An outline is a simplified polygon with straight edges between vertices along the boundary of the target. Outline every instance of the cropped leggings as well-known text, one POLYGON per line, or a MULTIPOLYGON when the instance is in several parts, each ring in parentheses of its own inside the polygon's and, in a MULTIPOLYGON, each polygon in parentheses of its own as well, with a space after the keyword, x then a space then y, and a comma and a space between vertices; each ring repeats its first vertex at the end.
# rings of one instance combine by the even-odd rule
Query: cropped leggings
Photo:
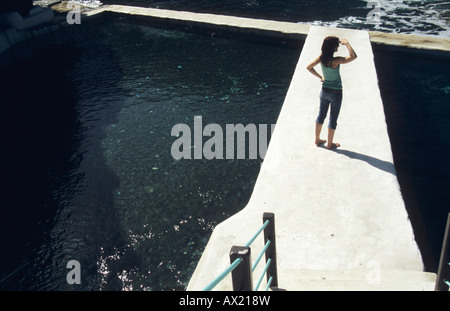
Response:
POLYGON ((323 124, 328 112, 329 107, 331 106, 331 108, 328 129, 336 129, 337 125, 337 121, 339 114, 342 102, 343 95, 342 91, 338 91, 322 88, 320 95, 320 102, 319 113, 315 123, 323 124))

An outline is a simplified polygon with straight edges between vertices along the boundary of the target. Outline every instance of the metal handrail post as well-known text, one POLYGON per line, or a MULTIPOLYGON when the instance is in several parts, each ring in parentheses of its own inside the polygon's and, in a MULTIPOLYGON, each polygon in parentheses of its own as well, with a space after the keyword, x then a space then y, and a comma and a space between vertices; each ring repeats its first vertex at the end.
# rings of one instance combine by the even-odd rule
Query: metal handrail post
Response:
POLYGON ((242 261, 232 272, 233 291, 252 291, 253 287, 253 282, 251 262, 251 251, 250 247, 244 246, 232 246, 230 253, 230 262, 234 262, 236 259, 240 258, 242 261))
POLYGON ((271 286, 278 287, 277 265, 276 250, 275 226, 275 221, 274 217, 275 217, 274 213, 267 213, 267 212, 263 214, 263 224, 268 220, 270 221, 264 230, 264 243, 270 242, 270 244, 266 251, 266 264, 271 259, 271 263, 267 270, 267 280, 268 282, 271 276, 272 278, 271 286))
POLYGON ((435 288, 436 291, 448 291, 450 287, 448 282, 450 281, 450 236, 449 238, 450 230, 450 212, 448 215, 445 232, 444 237, 441 254, 440 260, 435 288))

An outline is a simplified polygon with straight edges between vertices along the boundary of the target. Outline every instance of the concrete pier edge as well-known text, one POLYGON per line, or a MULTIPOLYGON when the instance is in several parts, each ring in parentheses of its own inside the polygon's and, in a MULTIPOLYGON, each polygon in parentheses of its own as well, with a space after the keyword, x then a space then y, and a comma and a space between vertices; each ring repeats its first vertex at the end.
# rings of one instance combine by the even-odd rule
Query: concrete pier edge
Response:
MULTIPOLYGON (((110 12, 147 17, 168 24, 179 24, 201 26, 212 29, 227 29, 230 31, 236 31, 285 38, 292 36, 301 36, 304 38, 308 33, 311 25, 304 23, 283 22, 279 21, 249 18, 205 13, 195 13, 191 12, 149 8, 145 8, 121 5, 104 5, 98 8, 90 10, 84 13, 86 17, 105 12, 110 12)), ((443 51, 450 51, 450 39, 425 35, 418 35, 395 33, 389 33, 377 31, 368 31, 371 43, 420 49, 443 51)))

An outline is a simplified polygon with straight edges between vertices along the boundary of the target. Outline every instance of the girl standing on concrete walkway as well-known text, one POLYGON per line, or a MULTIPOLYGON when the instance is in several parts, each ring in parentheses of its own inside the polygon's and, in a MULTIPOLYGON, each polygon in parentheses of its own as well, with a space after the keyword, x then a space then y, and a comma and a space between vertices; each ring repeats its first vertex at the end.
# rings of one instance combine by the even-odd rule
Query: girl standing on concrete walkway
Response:
POLYGON ((320 96, 320 101, 319 114, 316 120, 315 137, 315 144, 318 146, 327 142, 326 140, 319 139, 323 123, 331 105, 329 124, 327 149, 337 148, 341 145, 333 142, 333 140, 337 124, 337 120, 341 106, 342 100, 342 86, 340 74, 340 65, 348 63, 357 58, 357 56, 350 44, 346 39, 339 40, 339 38, 333 36, 329 36, 324 39, 321 50, 322 54, 310 64, 307 66, 307 70, 320 79, 323 84, 320 96), (334 53, 338 50, 339 44, 346 46, 350 55, 346 57, 334 57, 334 53), (321 64, 323 77, 313 68, 320 63, 321 64))

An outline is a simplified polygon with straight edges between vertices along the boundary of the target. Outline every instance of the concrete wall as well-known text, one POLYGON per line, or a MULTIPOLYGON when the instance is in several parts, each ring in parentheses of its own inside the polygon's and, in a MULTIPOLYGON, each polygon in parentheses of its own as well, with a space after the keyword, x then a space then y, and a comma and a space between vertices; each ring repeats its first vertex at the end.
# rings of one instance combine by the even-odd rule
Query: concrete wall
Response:
MULTIPOLYGON (((298 38, 307 35, 311 26, 307 24, 258 19, 212 14, 188 12, 170 10, 118 5, 104 5, 98 8, 82 13, 86 16, 92 16, 106 12, 111 12, 144 17, 148 20, 167 25, 178 25, 202 27, 212 30, 219 30, 237 33, 256 34, 283 39, 284 38, 298 38)), ((421 49, 450 51, 450 38, 445 38, 429 36, 423 36, 404 34, 399 34, 370 31, 370 40, 375 43, 421 49)))

